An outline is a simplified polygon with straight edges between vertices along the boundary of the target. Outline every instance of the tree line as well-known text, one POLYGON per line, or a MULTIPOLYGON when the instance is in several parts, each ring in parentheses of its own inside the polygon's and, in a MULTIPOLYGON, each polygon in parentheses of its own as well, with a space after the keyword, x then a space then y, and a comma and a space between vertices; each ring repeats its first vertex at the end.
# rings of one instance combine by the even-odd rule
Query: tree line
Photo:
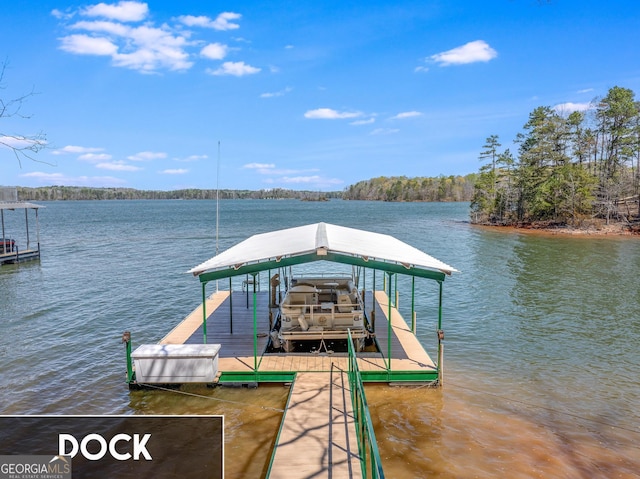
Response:
POLYGON ((103 188, 68 186, 22 187, 17 187, 19 199, 25 201, 103 200, 164 199, 247 199, 296 199, 310 201, 321 201, 333 199, 388 201, 470 201, 474 190, 473 186, 476 174, 464 176, 454 176, 431 178, 381 177, 359 182, 348 187, 344 191, 322 192, 305 190, 301 191, 277 188, 266 190, 239 190, 223 189, 218 191, 211 189, 185 189, 168 191, 152 190, 139 190, 131 188, 103 188))
POLYGON ((77 200, 131 200, 142 199, 146 200, 159 199, 183 199, 187 200, 202 199, 290 199, 313 200, 336 198, 342 197, 340 192, 333 192, 297 191, 277 188, 266 190, 240 190, 222 189, 218 191, 214 189, 184 189, 167 191, 155 190, 139 190, 131 188, 105 188, 62 186, 47 186, 45 187, 17 187, 19 199, 25 201, 54 201, 77 200))
POLYGON ((633 90, 616 86, 609 90, 606 96, 595 98, 585 111, 576 111, 566 114, 547 106, 536 107, 530 114, 528 120, 514 141, 517 146, 517 154, 508 149, 502 150, 498 135, 489 135, 478 158, 486 164, 481 166, 475 183, 471 206, 471 220, 476 223, 511 225, 542 222, 579 226, 587 220, 599 218, 608 223, 612 221, 629 221, 639 216, 638 195, 640 186, 640 102, 636 102, 633 90))
POLYGON ((410 178, 404 176, 394 177, 379 177, 359 182, 346 188, 343 194, 343 199, 350 200, 371 200, 397 202, 410 202, 417 201, 432 202, 455 201, 470 201, 473 195, 477 174, 470 174, 465 176, 414 177, 410 178))

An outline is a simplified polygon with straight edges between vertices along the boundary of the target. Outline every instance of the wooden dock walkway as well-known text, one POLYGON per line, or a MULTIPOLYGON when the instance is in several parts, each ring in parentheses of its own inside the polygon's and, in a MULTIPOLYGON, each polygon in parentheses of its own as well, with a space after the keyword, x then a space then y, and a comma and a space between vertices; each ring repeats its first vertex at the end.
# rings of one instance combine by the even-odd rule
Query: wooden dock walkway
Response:
POLYGON ((275 448, 273 460, 268 477, 272 479, 289 479, 293 477, 342 479, 362 477, 355 426, 347 373, 334 365, 329 372, 308 372, 298 373, 292 386, 289 402, 275 448))

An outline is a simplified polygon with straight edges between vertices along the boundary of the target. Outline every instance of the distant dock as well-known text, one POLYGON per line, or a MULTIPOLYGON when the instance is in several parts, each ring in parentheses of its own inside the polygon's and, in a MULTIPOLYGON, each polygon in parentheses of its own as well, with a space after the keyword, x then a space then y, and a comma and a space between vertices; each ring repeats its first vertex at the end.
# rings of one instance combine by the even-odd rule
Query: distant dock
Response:
POLYGON ((1 225, 0 248, 0 265, 12 263, 16 263, 40 258, 40 243, 38 209, 43 207, 33 203, 14 201, 0 201, 0 221, 1 225), (24 228, 17 231, 15 227, 10 229, 6 227, 5 216, 6 212, 15 212, 19 210, 24 210, 24 228), (29 227, 29 211, 35 211, 35 241, 29 227))

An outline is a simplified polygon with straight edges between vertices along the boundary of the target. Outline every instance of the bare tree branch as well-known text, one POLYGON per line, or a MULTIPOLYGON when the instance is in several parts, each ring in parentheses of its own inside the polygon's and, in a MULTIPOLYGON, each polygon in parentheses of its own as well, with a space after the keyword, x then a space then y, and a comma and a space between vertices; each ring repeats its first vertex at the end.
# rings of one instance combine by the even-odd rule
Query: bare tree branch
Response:
MULTIPOLYGON (((30 135, 9 134, 0 130, 0 147, 5 147, 12 151, 21 167, 22 165, 22 159, 26 158, 33 161, 47 163, 33 157, 36 153, 47 147, 46 135, 42 132, 30 135)), ((0 97, 0 119, 7 119, 16 117, 22 119, 29 119, 32 115, 27 115, 22 112, 22 108, 25 102, 31 97, 37 94, 33 87, 31 91, 16 98, 6 100, 0 97)), ((7 61, 0 63, 0 91, 6 89, 4 82, 5 73, 8 65, 7 61)))

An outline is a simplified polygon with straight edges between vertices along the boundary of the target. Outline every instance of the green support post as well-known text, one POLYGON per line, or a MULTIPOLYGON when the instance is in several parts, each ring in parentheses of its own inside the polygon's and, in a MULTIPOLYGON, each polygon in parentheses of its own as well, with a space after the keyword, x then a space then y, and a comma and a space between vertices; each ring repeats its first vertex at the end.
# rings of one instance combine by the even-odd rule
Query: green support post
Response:
POLYGON ((443 286, 443 282, 439 281, 439 300, 438 323, 437 335, 438 337, 438 363, 437 367, 438 377, 438 384, 441 388, 443 385, 443 365, 444 347, 443 343, 444 337, 444 332, 442 329, 442 306, 443 286))
POLYGON ((440 281, 438 282, 439 286, 439 302, 438 323, 438 329, 442 329, 442 308, 443 288, 443 283, 444 282, 440 281))
POLYGON ((203 343, 207 345, 207 326, 206 322, 207 318, 206 307, 206 283, 202 283, 202 298, 203 320, 203 343))
POLYGON ((229 277, 229 303, 230 311, 229 309, 230 330, 230 334, 233 334, 233 316, 232 311, 233 313, 232 296, 232 291, 233 293, 232 286, 232 279, 233 278, 229 277))
POLYGON ((127 365, 127 384, 132 383, 134 375, 131 354, 131 335, 129 331, 125 331, 122 337, 122 341, 125 345, 127 365))
POLYGON ((398 308, 398 287, 397 285, 398 281, 398 277, 397 273, 394 277, 394 296, 395 300, 394 307, 398 308))
POLYGON ((363 267, 363 277, 362 294, 363 308, 366 315, 366 273, 367 269, 363 267))
POLYGON ((257 307, 256 279, 256 273, 252 273, 253 279, 253 334, 254 356, 254 370, 257 374, 258 365, 257 367, 257 307))
POLYGON ((391 371, 391 365, 392 343, 392 325, 391 321, 392 313, 391 297, 392 291, 392 277, 393 273, 387 273, 389 277, 388 278, 388 370, 391 371))
POLYGON ((415 276, 412 276, 412 288, 411 307, 412 325, 411 329, 414 335, 416 334, 416 324, 415 303, 415 276))

